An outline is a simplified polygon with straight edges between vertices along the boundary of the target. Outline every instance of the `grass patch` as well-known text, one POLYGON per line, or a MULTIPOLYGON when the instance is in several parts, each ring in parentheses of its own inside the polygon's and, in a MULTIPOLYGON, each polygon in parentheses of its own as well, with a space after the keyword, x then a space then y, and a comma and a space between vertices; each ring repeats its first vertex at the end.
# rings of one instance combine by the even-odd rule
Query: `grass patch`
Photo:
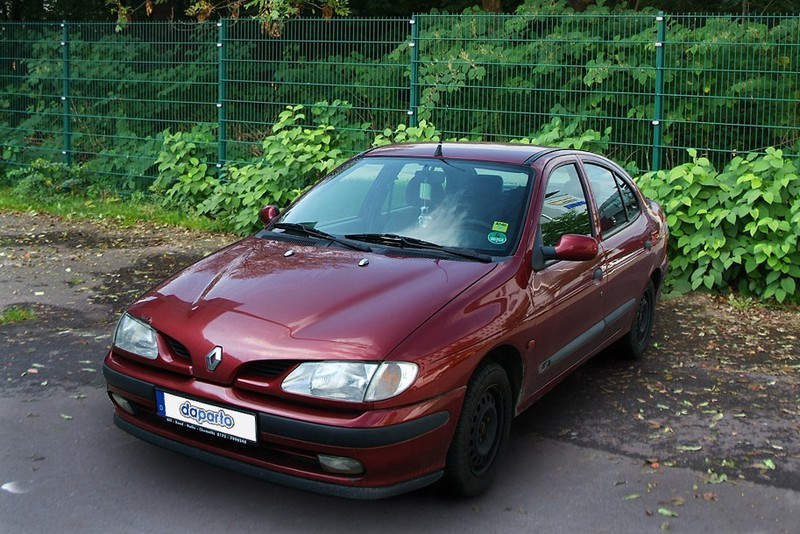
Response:
POLYGON ((4 325, 9 324, 35 320, 37 317, 36 313, 32 310, 17 306, 12 306, 0 312, 0 325, 4 325))
POLYGON ((166 209, 144 196, 135 196, 130 198, 108 197, 93 199, 70 195, 60 195, 44 200, 37 200, 21 196, 8 187, 0 187, 0 209, 16 211, 31 211, 47 213, 68 219, 72 218, 100 220, 111 220, 123 227, 131 227, 144 222, 169 225, 211 232, 226 231, 222 225, 213 220, 173 210, 166 209))

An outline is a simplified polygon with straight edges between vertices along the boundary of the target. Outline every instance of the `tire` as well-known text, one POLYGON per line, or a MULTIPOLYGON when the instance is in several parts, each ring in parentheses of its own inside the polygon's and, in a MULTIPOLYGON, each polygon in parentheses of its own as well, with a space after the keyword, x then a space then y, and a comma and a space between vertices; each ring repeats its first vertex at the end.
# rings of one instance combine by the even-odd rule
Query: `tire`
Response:
POLYGON ((635 316, 630 331, 620 340, 619 345, 623 356, 627 359, 635 360, 641 358, 649 346, 655 314, 656 295, 653 283, 650 280, 643 294, 638 303, 635 316))
POLYGON ((456 495, 466 497, 478 495, 489 487, 497 471, 498 466, 508 444, 512 415, 512 394, 508 376, 501 366, 493 362, 480 366, 470 380, 459 419, 447 457, 444 478, 449 490, 456 495))

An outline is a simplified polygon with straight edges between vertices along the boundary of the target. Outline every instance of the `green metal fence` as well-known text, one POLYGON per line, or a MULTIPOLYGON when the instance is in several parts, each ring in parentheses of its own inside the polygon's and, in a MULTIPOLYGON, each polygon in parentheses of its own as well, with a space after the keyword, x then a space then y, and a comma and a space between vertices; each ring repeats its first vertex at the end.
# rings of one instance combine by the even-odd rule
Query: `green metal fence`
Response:
POLYGON ((610 127, 607 154, 622 161, 634 161, 640 169, 657 170, 687 161, 686 148, 695 148, 722 163, 734 153, 759 152, 774 145, 793 155, 800 155, 800 17, 743 18, 739 16, 663 15, 574 16, 420 16, 417 41, 419 48, 418 73, 419 114, 452 134, 502 140, 531 135, 554 118, 580 132, 589 129, 604 133, 610 127))
POLYGON ((733 155, 775 146, 800 157, 800 17, 762 17, 634 14, 630 15, 422 15, 409 19, 293 20, 267 31, 255 20, 227 20, 203 24, 161 23, 130 24, 119 32, 113 23, 0 23, 0 168, 12 169, 40 158, 84 167, 120 187, 141 187, 157 173, 155 162, 166 129, 173 132, 204 124, 213 134, 207 163, 221 167, 258 157, 263 140, 285 107, 346 100, 351 106, 346 122, 336 126, 378 132, 402 123, 414 125, 425 119, 450 137, 500 141, 532 136, 578 136, 592 129, 600 140, 590 147, 645 170, 669 167, 687 160, 686 148, 696 148, 721 163, 733 155))

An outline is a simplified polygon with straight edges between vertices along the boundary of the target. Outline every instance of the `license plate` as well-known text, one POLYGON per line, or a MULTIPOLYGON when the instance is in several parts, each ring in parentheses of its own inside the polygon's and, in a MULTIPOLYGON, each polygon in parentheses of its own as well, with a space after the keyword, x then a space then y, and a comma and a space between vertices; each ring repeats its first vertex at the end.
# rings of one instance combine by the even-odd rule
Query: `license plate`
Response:
POLYGON ((255 443, 257 439, 256 418, 254 414, 243 412, 190 399, 159 390, 156 390, 157 413, 169 422, 182 427, 189 428, 215 436, 229 439, 241 443, 255 443))

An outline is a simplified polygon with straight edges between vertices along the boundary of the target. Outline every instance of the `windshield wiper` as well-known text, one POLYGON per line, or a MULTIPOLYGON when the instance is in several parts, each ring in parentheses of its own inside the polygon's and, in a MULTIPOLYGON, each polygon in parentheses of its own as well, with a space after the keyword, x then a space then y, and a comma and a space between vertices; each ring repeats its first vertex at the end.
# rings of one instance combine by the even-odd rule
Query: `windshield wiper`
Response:
POLYGON ((303 223, 275 223, 270 229, 275 228, 283 230, 286 233, 308 237, 312 237, 330 241, 343 245, 349 248, 365 252, 372 252, 372 248, 365 244, 345 238, 339 237, 317 229, 303 223))
POLYGON ((450 247, 431 242, 397 234, 385 233, 366 233, 364 234, 346 234, 344 238, 371 243, 404 248, 411 248, 438 251, 454 256, 475 260, 486 263, 493 261, 490 256, 468 249, 450 247))

